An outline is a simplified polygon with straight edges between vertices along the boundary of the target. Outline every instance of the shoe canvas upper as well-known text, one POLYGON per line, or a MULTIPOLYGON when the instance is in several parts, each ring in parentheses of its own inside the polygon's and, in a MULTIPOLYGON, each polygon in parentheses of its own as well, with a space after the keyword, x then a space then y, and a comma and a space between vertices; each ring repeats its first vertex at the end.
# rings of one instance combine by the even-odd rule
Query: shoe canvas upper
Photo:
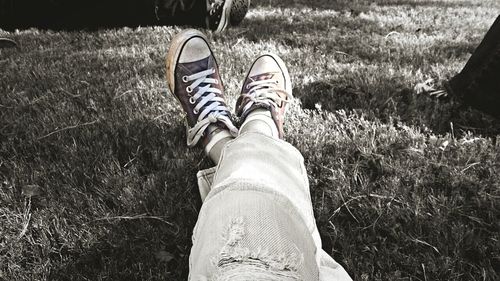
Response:
POLYGON ((273 119, 277 127, 281 139, 283 136, 284 117, 285 115, 287 102, 289 101, 289 97, 284 91, 280 90, 280 85, 284 85, 284 80, 283 73, 279 72, 267 72, 249 77, 248 76, 243 84, 241 95, 238 98, 236 106, 236 112, 243 122, 252 111, 258 108, 264 108, 270 111, 273 119), (268 89, 271 94, 257 96, 252 93, 253 87, 250 87, 253 83, 258 81, 270 81, 268 86, 264 85, 263 89, 268 89))
MULTIPOLYGON (((209 85, 213 88, 219 89, 222 93, 217 95, 224 98, 224 88, 219 73, 217 64, 213 56, 210 56, 206 58, 198 61, 185 63, 177 63, 175 70, 175 94, 179 100, 187 116, 187 121, 189 126, 192 127, 196 124, 201 111, 197 113, 194 112, 194 105, 190 103, 189 99, 197 92, 197 89, 193 89, 192 93, 188 93, 187 88, 193 82, 184 82, 182 77, 192 75, 192 74, 201 72, 211 68, 215 69, 215 73, 208 76, 219 81, 219 83, 209 85)), ((197 88, 206 86, 202 84, 197 88)), ((206 106, 212 103, 210 101, 206 106)))

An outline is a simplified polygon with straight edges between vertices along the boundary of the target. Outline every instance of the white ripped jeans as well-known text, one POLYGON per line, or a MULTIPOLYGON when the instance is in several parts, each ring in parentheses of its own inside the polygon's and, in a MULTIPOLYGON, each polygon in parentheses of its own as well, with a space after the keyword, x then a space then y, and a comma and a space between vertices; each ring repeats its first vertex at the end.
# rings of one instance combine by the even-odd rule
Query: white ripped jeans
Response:
POLYGON ((227 143, 223 151, 218 166, 198 173, 198 182, 203 203, 193 235, 193 245, 189 261, 190 265, 189 281, 286 281, 293 280, 316 281, 352 280, 345 270, 326 253, 322 250, 320 237, 314 218, 307 176, 300 152, 287 142, 269 137, 258 133, 248 132, 227 143))

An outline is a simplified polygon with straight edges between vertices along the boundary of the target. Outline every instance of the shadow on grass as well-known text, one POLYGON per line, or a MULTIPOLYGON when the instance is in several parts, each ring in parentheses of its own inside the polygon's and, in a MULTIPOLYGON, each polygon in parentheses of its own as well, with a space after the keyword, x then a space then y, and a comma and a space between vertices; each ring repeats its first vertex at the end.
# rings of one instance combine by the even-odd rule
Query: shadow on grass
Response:
POLYGON ((197 190, 195 174, 197 170, 190 159, 179 156, 178 148, 184 146, 183 128, 181 124, 172 127, 163 125, 153 120, 139 120, 123 123, 116 120, 113 124, 106 124, 95 126, 90 136, 71 134, 80 144, 83 139, 95 140, 86 148, 94 152, 83 156, 83 163, 70 165, 72 169, 82 169, 83 175, 75 186, 75 193, 86 193, 85 197, 78 199, 83 202, 92 198, 93 202, 80 203, 90 206, 91 212, 60 197, 59 205, 74 209, 77 214, 80 210, 87 220, 81 230, 91 234, 91 241, 79 241, 76 250, 63 251, 67 245, 61 245, 62 250, 57 254, 51 255, 50 259, 60 262, 60 267, 53 270, 49 279, 58 280, 98 280, 102 279, 121 280, 187 280, 188 260, 191 244, 191 233, 197 218, 197 212, 201 203, 197 190), (99 159, 93 169, 86 159, 99 159), (94 217, 103 207, 106 211, 104 217, 94 217), (108 155, 101 153, 112 148, 108 155), (118 168, 111 168, 115 160, 118 168))
MULTIPOLYGON (((454 133, 458 136, 465 131, 471 131, 477 134, 488 136, 495 136, 500 134, 500 127, 494 118, 466 106, 458 104, 450 99, 434 99, 425 95, 416 95, 412 89, 401 87, 392 89, 390 94, 368 92, 353 85, 341 85, 336 81, 319 81, 294 88, 294 95, 301 100, 303 108, 310 109, 320 108, 327 111, 345 110, 358 112, 369 118, 375 118, 384 122, 399 121, 425 129, 430 128, 433 132, 443 134, 455 129, 454 133), (451 123, 455 124, 453 128, 449 127, 451 123)), ((389 85, 395 81, 379 81, 383 85, 389 85)))
POLYGON ((242 33, 249 41, 258 43, 267 40, 277 42, 290 47, 298 49, 310 47, 311 51, 308 57, 336 54, 336 63, 356 63, 361 62, 369 64, 401 62, 394 67, 411 66, 421 70, 425 73, 431 71, 432 65, 444 63, 458 59, 464 60, 475 48, 481 39, 479 34, 477 40, 457 42, 453 39, 442 40, 436 39, 428 40, 426 35, 437 31, 428 26, 420 30, 406 30, 401 26, 395 26, 383 25, 374 20, 368 19, 351 14, 331 13, 318 13, 314 12, 310 14, 297 12, 290 19, 283 13, 272 14, 259 17, 253 17, 246 20, 243 26, 252 31, 242 33), (394 38, 386 36, 394 32, 398 35, 394 38))
MULTIPOLYGON (((185 131, 178 111, 169 101, 164 99, 163 60, 164 53, 157 48, 142 55, 132 56, 127 46, 109 49, 98 42, 91 41, 89 45, 79 46, 77 51, 71 49, 71 43, 56 51, 47 46, 45 50, 27 52, 23 60, 16 53, 9 51, 8 56, 13 62, 21 61, 27 65, 9 64, 1 85, 5 92, 0 98, 0 125, 2 137, 0 152, 6 168, 1 175, 16 182, 17 190, 26 184, 35 184, 45 191, 43 200, 32 199, 33 221, 43 221, 38 229, 30 227, 22 243, 26 251, 23 255, 14 254, 9 264, 30 267, 23 260, 42 260, 50 262, 50 280, 186 280, 191 235, 201 204, 196 183, 196 171, 209 166, 201 151, 191 151, 185 148, 185 131), (45 221, 47 212, 51 218, 57 218, 57 223, 45 221)), ((21 41, 29 41, 33 35, 22 35, 21 41)), ((82 40, 93 38, 90 34, 81 33, 82 40)), ((23 203, 22 198, 17 202, 8 202, 14 206, 23 203)), ((39 39, 33 38, 35 47, 39 39)))
MULTIPOLYGON (((57 217, 58 224, 44 222, 38 228, 29 227, 28 235, 38 242, 48 231, 50 235, 40 246, 30 246, 43 249, 41 253, 30 253, 22 256, 26 260, 39 257, 51 263, 50 280, 186 280, 191 233, 197 218, 197 210, 201 204, 197 190, 195 174, 198 168, 178 148, 184 146, 183 128, 181 124, 171 127, 154 120, 117 121, 96 124, 87 130, 83 128, 46 138, 38 143, 25 144, 25 148, 38 145, 35 154, 40 161, 51 164, 46 165, 33 163, 35 173, 41 178, 35 182, 44 189, 44 199, 32 199, 33 221, 38 221, 43 213, 49 212, 57 217), (76 236, 68 235, 76 225, 77 231, 76 236), (70 143, 74 143, 73 152, 70 143)), ((17 165, 24 166, 23 161, 18 160, 17 165)))
POLYGON ((324 44, 326 40, 330 39, 328 36, 330 32, 335 31, 340 34, 357 34, 361 30, 369 34, 373 34, 386 35, 389 31, 385 28, 381 27, 374 21, 354 16, 344 16, 334 13, 325 15, 319 14, 306 15, 298 14, 292 18, 288 18, 283 14, 275 14, 262 17, 252 18, 246 19, 245 25, 251 26, 252 32, 246 32, 243 34, 248 40, 256 42, 271 39, 280 41, 293 47, 300 47, 303 45, 319 45, 324 44), (323 33, 323 37, 318 38, 314 36, 323 33), (307 37, 311 34, 311 38, 307 37))
MULTIPOLYGON (((196 210, 187 208, 189 201, 185 197, 198 195, 182 192, 183 196, 178 194, 174 197, 160 190, 154 195, 152 189, 146 198, 140 198, 148 201, 138 203, 149 209, 152 204, 147 204, 153 201, 166 201, 159 196, 167 196, 172 197, 167 201, 172 201, 170 205, 161 207, 174 210, 167 215, 159 214, 150 217, 122 218, 99 219, 101 220, 89 223, 101 232, 108 232, 106 236, 96 237, 89 246, 82 246, 74 253, 69 252, 51 256, 51 259, 64 261, 61 267, 55 268, 51 271, 50 280, 99 280, 103 279, 114 280, 187 280, 188 268, 188 261, 191 245, 191 236, 197 216, 196 210)), ((164 187, 163 182, 157 182, 159 187, 164 187)), ((85 245, 90 242, 84 241, 85 245)))

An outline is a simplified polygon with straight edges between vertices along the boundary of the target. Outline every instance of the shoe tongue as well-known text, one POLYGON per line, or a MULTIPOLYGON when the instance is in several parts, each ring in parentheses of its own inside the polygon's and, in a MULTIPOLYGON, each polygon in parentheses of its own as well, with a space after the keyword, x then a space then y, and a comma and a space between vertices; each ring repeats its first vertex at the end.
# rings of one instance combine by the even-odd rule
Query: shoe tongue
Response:
POLYGON ((272 73, 264 73, 256 75, 255 75, 251 77, 252 81, 258 81, 269 80, 273 78, 274 76, 274 74, 272 73))
POLYGON ((189 73, 193 74, 201 72, 211 68, 211 62, 210 57, 208 57, 197 61, 186 63, 182 63, 183 67, 186 68, 189 73))

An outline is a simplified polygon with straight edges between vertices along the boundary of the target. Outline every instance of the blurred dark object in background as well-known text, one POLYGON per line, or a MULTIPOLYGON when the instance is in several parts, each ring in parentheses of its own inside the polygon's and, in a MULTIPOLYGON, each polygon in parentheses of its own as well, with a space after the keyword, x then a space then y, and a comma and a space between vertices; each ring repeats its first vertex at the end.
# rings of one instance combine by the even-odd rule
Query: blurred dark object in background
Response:
POLYGON ((474 52, 461 72, 452 78, 447 85, 448 91, 452 97, 457 99, 462 103, 473 107, 497 118, 500 118, 500 15, 493 24, 477 48, 474 52))
POLYGON ((109 27, 163 25, 194 25, 205 26, 206 8, 206 0, 77 0, 0 0, 0 28, 6 30, 23 29, 34 27, 45 29, 63 30, 86 29, 95 29, 103 27, 109 27))
POLYGON ((7 38, 0 37, 0 48, 13 48, 18 46, 16 42, 14 40, 7 38))

